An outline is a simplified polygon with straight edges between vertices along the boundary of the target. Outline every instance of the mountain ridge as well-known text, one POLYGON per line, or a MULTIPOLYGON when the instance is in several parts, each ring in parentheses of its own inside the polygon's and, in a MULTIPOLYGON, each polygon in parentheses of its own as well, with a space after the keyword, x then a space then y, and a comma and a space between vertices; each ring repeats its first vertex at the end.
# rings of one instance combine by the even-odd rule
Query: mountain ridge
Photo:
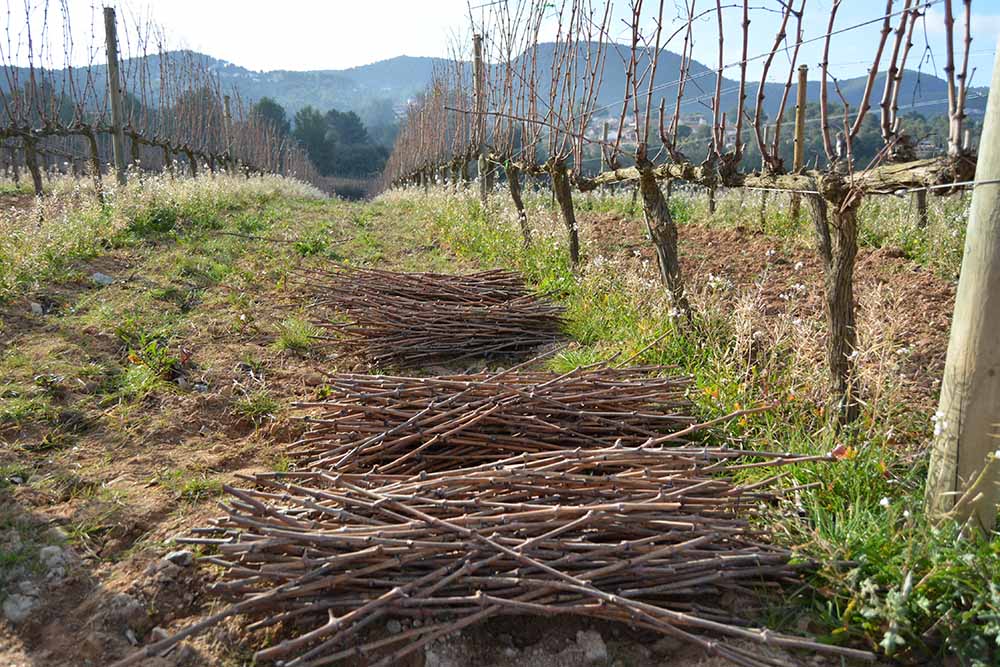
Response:
MULTIPOLYGON (((235 63, 194 51, 182 50, 167 55, 193 58, 217 74, 224 91, 238 90, 243 102, 252 103, 267 95, 285 107, 290 119, 300 109, 308 105, 324 111, 332 108, 359 113, 367 126, 384 126, 393 123, 408 102, 428 86, 435 68, 447 66, 451 61, 443 58, 403 55, 345 69, 307 70, 250 70, 235 63)), ((911 108, 927 117, 947 111, 947 83, 936 76, 909 71, 903 80, 901 112, 911 108)), ((624 72, 618 67, 606 66, 603 83, 597 98, 597 106, 615 117, 625 89, 624 72)), ((690 71, 694 78, 712 82, 709 86, 687 85, 683 104, 684 112, 705 111, 706 92, 714 88, 714 69, 694 60, 690 71)), ((659 63, 655 85, 672 104, 675 82, 679 77, 680 55, 664 50, 659 63)), ((860 102, 866 76, 839 80, 840 91, 854 107, 860 102)), ((784 87, 784 83, 767 83, 765 87, 764 110, 770 117, 776 113, 784 87)), ((552 63, 556 44, 542 43, 537 46, 536 63, 539 72, 546 72, 552 63)), ((972 87, 969 92, 969 112, 975 116, 985 109, 986 87, 972 87)), ((724 77, 722 107, 727 110, 736 108, 738 82, 724 77)), ((810 80, 807 89, 807 100, 814 103, 819 97, 819 80, 810 80)), ((747 101, 751 106, 756 98, 757 82, 747 82, 747 101)), ((155 83, 159 55, 148 56, 155 83)), ((885 75, 884 71, 877 76, 876 91, 884 86, 885 75)), ((101 81, 105 65, 95 65, 96 80, 101 81)), ((541 95, 546 96, 547 76, 539 76, 542 83, 541 95)), ((122 63, 124 72, 135 66, 129 59, 122 63)), ((831 99, 831 105, 839 112, 842 108, 839 100, 831 99)), ((595 44, 582 44, 579 58, 588 47, 594 50, 595 44)), ((876 105, 880 95, 876 92, 872 103, 876 105)), ((792 94, 787 108, 795 106, 792 94)), ((0 80, 0 92, 6 83, 0 80)))

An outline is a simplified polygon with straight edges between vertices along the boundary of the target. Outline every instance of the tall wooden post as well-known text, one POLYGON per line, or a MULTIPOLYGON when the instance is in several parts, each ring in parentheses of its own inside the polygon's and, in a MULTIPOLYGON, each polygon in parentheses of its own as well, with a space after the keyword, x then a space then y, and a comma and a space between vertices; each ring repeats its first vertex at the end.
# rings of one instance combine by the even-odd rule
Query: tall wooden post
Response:
POLYGON ((980 142, 974 188, 939 405, 935 418, 935 437, 932 448, 925 498, 928 512, 937 518, 951 512, 959 522, 970 519, 985 531, 991 531, 995 525, 1000 497, 1000 351, 996 336, 1000 328, 1000 182, 1000 82, 1000 53, 998 49, 980 142))
POLYGON ((116 30, 115 8, 111 7, 104 7, 104 16, 106 39, 108 82, 108 89, 111 100, 113 153, 118 182, 123 186, 127 181, 121 88, 116 30))
POLYGON ((474 57, 475 114, 478 131, 478 165, 480 200, 485 210, 488 199, 488 183, 486 174, 487 170, 486 143, 485 133, 486 129, 485 114, 486 109, 485 80, 482 58, 482 37, 478 34, 473 35, 474 57))
POLYGON ((919 189, 911 194, 911 202, 914 212, 916 227, 923 229, 927 227, 929 222, 928 211, 927 190, 923 189, 919 189))
POLYGON ((225 140, 225 144, 224 159, 228 169, 233 168, 232 145, 231 131, 232 123, 230 100, 230 95, 224 95, 223 99, 224 103, 224 114, 225 130, 224 134, 225 140))
MULTIPOLYGON (((802 63, 798 69, 797 95, 795 113, 795 130, 793 150, 793 168, 796 172, 802 169, 804 165, 804 152, 808 66, 802 63)), ((792 193, 790 201, 790 212, 793 221, 797 221, 799 217, 801 204, 801 196, 797 193, 792 193)))

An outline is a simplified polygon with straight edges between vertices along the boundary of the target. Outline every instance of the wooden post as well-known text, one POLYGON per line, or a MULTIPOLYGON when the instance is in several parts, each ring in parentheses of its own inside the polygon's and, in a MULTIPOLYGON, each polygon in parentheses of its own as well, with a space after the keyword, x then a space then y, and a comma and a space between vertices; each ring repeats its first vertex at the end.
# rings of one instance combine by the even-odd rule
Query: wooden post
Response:
MULTIPOLYGON (((759 212, 759 228, 762 233, 766 231, 767 211, 767 207, 769 191, 763 190, 761 193, 760 207, 759 212)), ((769 140, 769 126, 765 126, 763 136, 765 146, 769 140)), ((792 218, 797 220, 797 214, 792 218)))
POLYGON ((916 226, 921 229, 927 228, 928 224, 927 190, 923 189, 919 189, 911 194, 911 203, 914 209, 916 226))
POLYGON ((224 110, 225 132, 224 130, 225 143, 224 160, 228 168, 232 166, 232 147, 231 130, 232 122, 230 100, 230 95, 224 95, 223 99, 224 103, 224 110))
POLYGON ((925 499, 928 513, 939 518, 951 512, 959 522, 970 519, 985 531, 991 531, 995 525, 1000 497, 1000 391, 1000 347, 997 343, 997 333, 1000 329, 1000 182, 1000 82, 1000 53, 998 49, 995 62, 980 143, 975 180, 983 183, 974 186, 964 251, 939 405, 935 418, 935 437, 932 447, 925 499))
POLYGON ((478 128, 478 165, 480 200, 485 210, 488 199, 486 144, 485 132, 486 128, 485 115, 486 108, 485 85, 485 79, 482 58, 482 36, 474 33, 473 39, 474 45, 474 74, 476 121, 478 128))
MULTIPOLYGON (((608 153, 607 150, 609 131, 609 123, 606 119, 603 123, 602 132, 601 161, 602 169, 609 169, 612 167, 608 162, 607 157, 608 153)), ((606 185, 601 185, 601 193, 607 194, 610 190, 610 186, 606 185)))
POLYGON ((121 89, 116 31, 115 9, 111 7, 104 7, 104 19, 105 23, 108 79, 108 89, 111 100, 113 153, 118 182, 123 186, 127 181, 121 89))
MULTIPOLYGON (((793 150, 793 170, 797 172, 804 167, 804 150, 807 90, 807 80, 808 66, 804 64, 799 66, 798 71, 797 94, 795 112, 795 130, 793 150)), ((801 204, 801 196, 797 193, 792 193, 790 201, 790 212, 792 220, 797 222, 799 217, 801 204)))

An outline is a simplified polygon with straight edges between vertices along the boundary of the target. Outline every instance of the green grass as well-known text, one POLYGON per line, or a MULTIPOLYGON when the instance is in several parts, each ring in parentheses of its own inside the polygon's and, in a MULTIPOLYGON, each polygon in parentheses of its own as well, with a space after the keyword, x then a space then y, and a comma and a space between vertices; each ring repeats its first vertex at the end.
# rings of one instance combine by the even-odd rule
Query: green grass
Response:
MULTIPOLYGON (((823 403, 811 399, 824 377, 795 365, 794 341, 786 338, 762 348, 726 309, 702 308, 692 329, 678 331, 666 315, 668 306, 657 290, 636 290, 620 270, 589 267, 575 277, 567 265, 560 235, 542 236, 534 247, 524 251, 515 225, 486 221, 477 202, 455 198, 431 200, 414 214, 426 221, 430 237, 442 240, 451 251, 487 266, 503 266, 521 271, 531 283, 565 305, 569 332, 578 343, 547 362, 557 372, 606 359, 617 352, 625 360, 662 335, 663 339, 635 359, 639 363, 674 365, 695 379, 690 396, 703 416, 711 418, 742 407, 777 402, 773 410, 724 423, 709 438, 762 450, 825 454, 839 444, 849 445, 852 458, 834 463, 803 465, 790 469, 784 485, 816 485, 798 494, 808 520, 773 517, 782 527, 775 533, 803 557, 818 562, 811 591, 772 602, 774 618, 791 626, 805 613, 816 619, 813 629, 826 641, 866 646, 909 663, 928 664, 949 653, 963 656, 965 666, 994 664, 1000 630, 1000 537, 961 536, 954 524, 932 528, 921 511, 927 456, 914 457, 912 446, 930 437, 929 417, 902 404, 869 404, 857 424, 838 433, 828 427, 823 403), (891 433, 908 438, 911 447, 899 447, 891 433)), ((801 232, 798 222, 771 215, 768 231, 788 237, 801 232)), ((680 221, 699 217, 698 203, 675 197, 673 206, 680 221)), ((591 209, 615 212, 620 203, 596 199, 591 209)), ((921 257, 929 263, 944 261, 943 249, 921 257)), ((744 474, 748 482, 770 473, 755 471, 744 474)))
POLYGON ((267 389, 259 389, 248 393, 235 401, 233 407, 234 413, 258 426, 272 419, 281 410, 281 404, 267 389))
POLYGON ((157 480, 160 484, 175 494, 177 498, 189 502, 198 502, 205 499, 220 495, 223 489, 221 480, 208 476, 205 472, 182 470, 170 470, 161 474, 157 480))
POLYGON ((276 349, 302 354, 306 353, 315 342, 315 338, 319 333, 319 329, 308 321, 297 317, 289 317, 277 326, 277 337, 273 344, 276 349))

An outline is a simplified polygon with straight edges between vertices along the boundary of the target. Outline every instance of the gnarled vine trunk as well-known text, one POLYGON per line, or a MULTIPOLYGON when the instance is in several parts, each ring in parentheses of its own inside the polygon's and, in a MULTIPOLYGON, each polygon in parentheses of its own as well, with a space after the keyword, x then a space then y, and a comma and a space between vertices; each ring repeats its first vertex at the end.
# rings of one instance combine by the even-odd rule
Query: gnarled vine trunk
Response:
POLYGON ((101 168, 99 152, 97 140, 95 135, 92 131, 88 131, 84 134, 89 146, 90 156, 90 168, 92 172, 94 180, 95 190, 99 198, 103 198, 103 192, 101 168))
POLYGON ((655 249, 661 279, 668 291, 672 307, 676 313, 675 319, 690 322, 692 315, 691 308, 685 293, 677 247, 678 233, 666 200, 657 183, 651 163, 646 162, 639 166, 639 178, 638 189, 642 197, 644 218, 649 235, 655 249))
POLYGON ((809 195, 820 254, 823 261, 825 280, 825 308, 828 327, 827 346, 827 358, 835 421, 838 427, 852 422, 859 416, 859 406, 856 396, 856 355, 857 335, 855 323, 855 304, 853 292, 853 274, 857 250, 857 210, 860 202, 856 200, 845 204, 840 201, 828 201, 817 195, 809 195))
POLYGON ((552 181, 552 188, 553 194, 559 206, 564 224, 567 229, 570 259, 572 267, 576 268, 579 263, 579 238, 572 198, 572 192, 565 160, 560 158, 551 158, 546 165, 552 181))
POLYGON ((504 167, 505 174, 508 184, 510 194, 516 210, 525 248, 531 246, 531 231, 528 224, 526 210, 523 202, 520 178, 520 169, 514 164, 508 160, 504 167))
MULTIPOLYGON (((197 165, 195 157, 192 151, 188 150, 185 150, 185 153, 188 159, 189 163, 190 172, 192 177, 197 177, 197 165)), ((249 170, 246 175, 249 179, 249 170)))
POLYGON ((25 163, 28 170, 32 178, 35 194, 37 196, 42 196, 44 190, 42 176, 38 161, 38 157, 33 139, 23 138, 23 143, 25 163))

